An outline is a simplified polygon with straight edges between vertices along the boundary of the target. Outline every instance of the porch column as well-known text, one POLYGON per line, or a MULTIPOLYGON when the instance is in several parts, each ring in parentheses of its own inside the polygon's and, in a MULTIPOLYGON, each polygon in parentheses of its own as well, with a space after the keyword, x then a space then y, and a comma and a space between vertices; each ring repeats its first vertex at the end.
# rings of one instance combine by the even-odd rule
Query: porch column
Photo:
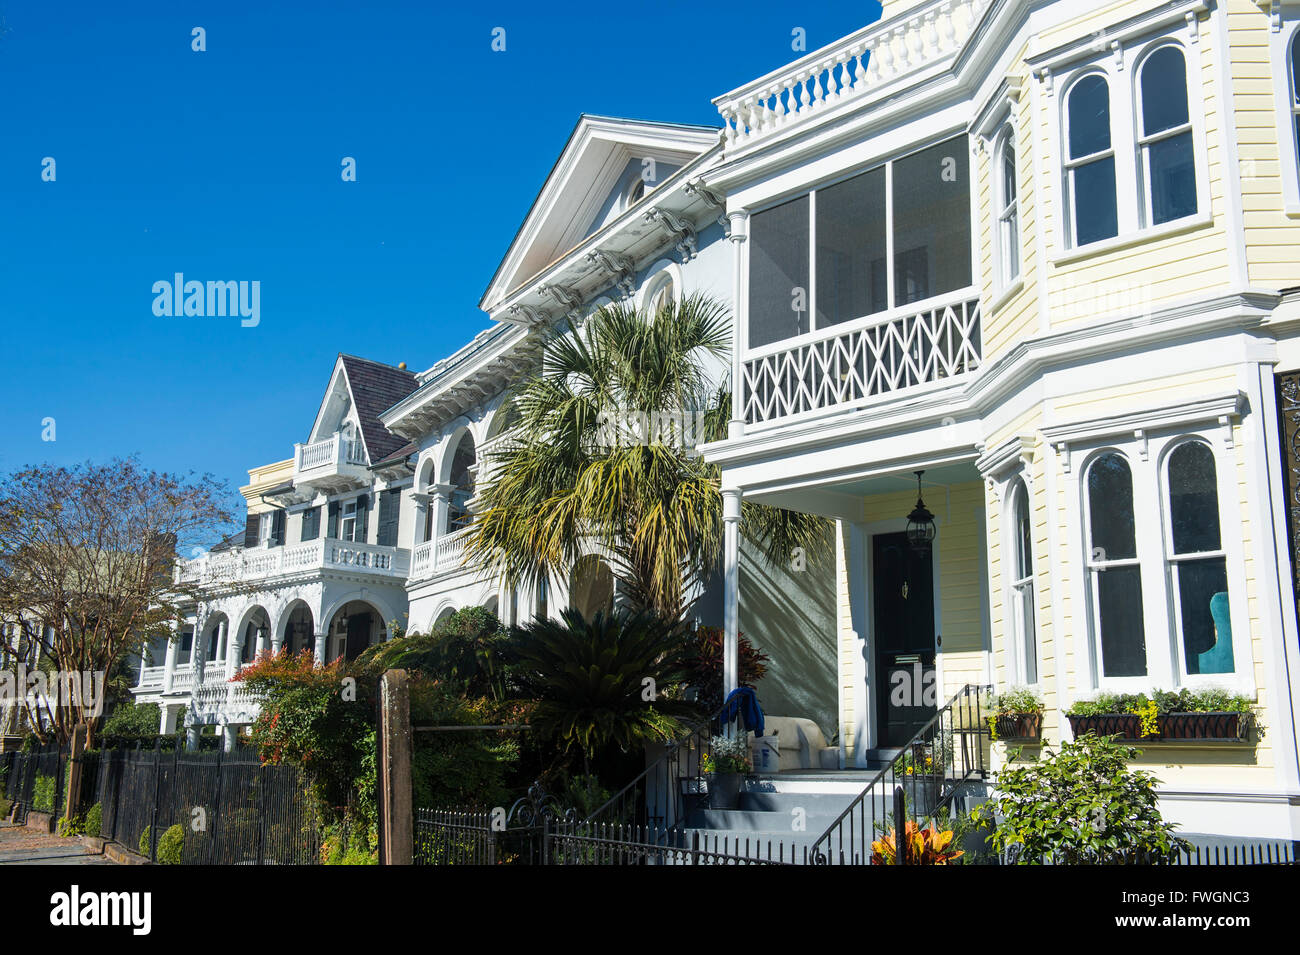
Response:
MULTIPOLYGON (((271 651, 272 655, 279 655, 283 646, 283 636, 278 629, 272 631, 271 638, 271 651)), ((288 629, 292 626, 291 620, 287 620, 284 628, 287 634, 288 629)))
POLYGON ((325 665, 326 657, 327 643, 330 635, 327 629, 323 634, 319 632, 315 634, 315 646, 314 650, 315 662, 319 667, 325 665))
POLYGON ((218 642, 217 659, 224 661, 228 658, 229 618, 224 618, 219 622, 218 629, 218 642))
POLYGON ((196 618, 195 628, 191 646, 191 665, 193 673, 191 687, 191 695, 202 681, 205 674, 206 657, 207 649, 206 619, 200 620, 196 618))
POLYGON ((724 697, 738 687, 738 640, 739 528, 741 517, 742 492, 738 489, 723 489, 724 549, 724 646, 723 663, 724 697))
POLYGON ((268 626, 260 626, 257 631, 256 646, 256 655, 259 659, 267 650, 268 630, 268 626))
POLYGON ((428 510, 430 506, 430 495, 421 492, 417 492, 412 494, 415 506, 414 529, 412 549, 428 539, 425 535, 425 530, 428 510))
POLYGON ((730 228, 729 238, 733 249, 733 300, 734 304, 732 374, 732 406, 728 429, 728 438, 734 440, 744 436, 744 386, 741 356, 746 344, 747 291, 746 274, 746 245, 749 215, 748 210, 737 210, 728 213, 730 228))
POLYGON ((236 724, 226 723, 221 725, 221 729, 223 740, 223 748, 225 752, 230 753, 235 749, 235 742, 238 730, 236 724))
POLYGON ((450 497, 455 488, 452 484, 437 484, 431 486, 430 490, 434 511, 431 539, 436 539, 450 532, 448 516, 450 497))
POLYGON ((225 666, 225 675, 227 680, 233 677, 240 666, 245 638, 244 627, 234 634, 228 646, 228 651, 225 666))
POLYGON ((177 727, 177 718, 179 714, 179 706, 167 704, 163 703, 161 706, 159 734, 165 736, 170 736, 175 735, 177 727))
POLYGON ((163 683, 163 694, 172 692, 174 675, 181 636, 179 623, 173 625, 172 632, 166 646, 163 683))

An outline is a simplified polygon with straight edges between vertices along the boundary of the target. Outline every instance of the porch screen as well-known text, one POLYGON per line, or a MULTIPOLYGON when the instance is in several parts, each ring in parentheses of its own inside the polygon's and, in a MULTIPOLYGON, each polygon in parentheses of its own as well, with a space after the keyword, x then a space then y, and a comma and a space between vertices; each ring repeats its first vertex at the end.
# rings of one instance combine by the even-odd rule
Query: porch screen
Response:
POLYGON ((809 332, 809 197, 803 196, 779 206, 753 214, 750 223, 750 236, 748 345, 754 348, 809 332))
POLYGON ((893 165, 894 305, 900 306, 967 287, 971 284, 970 186, 968 164, 968 138, 962 135, 898 160, 893 165))
POLYGON ((887 255, 886 236, 885 169, 881 167, 817 191, 816 256, 816 320, 818 329, 882 311, 888 307, 883 265, 887 255))

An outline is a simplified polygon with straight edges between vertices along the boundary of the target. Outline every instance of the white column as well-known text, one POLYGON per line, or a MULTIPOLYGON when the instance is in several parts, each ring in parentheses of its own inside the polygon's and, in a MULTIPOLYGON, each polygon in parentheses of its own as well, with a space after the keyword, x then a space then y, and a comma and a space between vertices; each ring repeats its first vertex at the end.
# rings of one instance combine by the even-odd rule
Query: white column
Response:
POLYGON ((326 661, 327 644, 330 637, 328 630, 323 633, 316 633, 315 638, 315 648, 314 652, 316 664, 320 666, 324 665, 326 661))
POLYGON ((285 621, 284 628, 285 633, 281 634, 278 630, 273 630, 271 637, 271 645, 270 647, 272 655, 278 655, 283 648, 284 636, 289 635, 290 628, 293 626, 291 619, 285 621))
POLYGON ((727 437, 732 440, 743 437, 745 425, 743 407, 743 371, 741 358, 746 340, 747 301, 746 248, 749 215, 748 211, 739 210, 728 213, 730 232, 729 238, 733 245, 733 318, 732 341, 733 356, 732 367, 732 408, 727 437))
POLYGON ((256 650, 256 654, 259 659, 268 649, 267 643, 268 639, 268 626, 262 626, 257 629, 256 650))
POLYGON ((164 704, 160 706, 160 727, 159 731, 160 735, 169 736, 174 735, 176 731, 177 717, 179 713, 179 707, 175 705, 164 704))
POLYGON ((723 489, 724 549, 724 656, 723 661, 724 695, 729 694, 738 687, 738 656, 739 612, 738 597, 739 571, 739 528, 741 516, 742 492, 738 489, 723 489))
POLYGON ((412 548, 428 539, 424 536, 427 519, 427 514, 430 504, 430 495, 423 493, 413 493, 412 497, 415 504, 413 543, 412 548))
POLYGON ((191 695, 202 681, 205 672, 206 660, 206 629, 207 619, 200 621, 197 617, 191 651, 191 664, 193 672, 191 687, 191 695))
POLYGON ((226 723, 221 726, 221 730, 223 738, 223 750, 228 753, 233 751, 235 747, 235 741, 237 733, 237 728, 234 724, 226 723))
POLYGON ((245 633, 243 627, 233 635, 233 639, 229 642, 227 658, 225 666, 225 673, 227 681, 233 677, 241 664, 243 647, 245 642, 245 633))
POLYGON ((167 643, 165 658, 163 684, 163 694, 172 692, 173 681, 179 647, 182 638, 179 624, 173 627, 173 632, 167 643))
POLYGON ((228 657, 229 620, 224 618, 219 622, 218 633, 218 643, 217 660, 226 661, 228 657))
POLYGON ((450 533, 449 522, 449 504, 451 493, 455 490, 454 485, 444 484, 432 485, 430 490, 434 508, 433 529, 432 540, 450 533))

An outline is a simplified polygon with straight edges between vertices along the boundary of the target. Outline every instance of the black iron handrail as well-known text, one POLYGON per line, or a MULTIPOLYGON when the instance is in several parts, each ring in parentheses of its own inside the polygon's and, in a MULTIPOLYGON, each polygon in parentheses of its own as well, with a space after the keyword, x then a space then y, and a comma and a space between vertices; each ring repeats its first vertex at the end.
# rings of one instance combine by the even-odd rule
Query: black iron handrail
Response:
POLYGON ((672 833, 681 833, 688 813, 684 806, 683 783, 694 782, 696 791, 700 789, 698 782, 703 777, 702 764, 725 704, 684 736, 667 744, 664 753, 637 776, 584 819, 582 823, 636 824, 664 840, 672 833))
POLYGON ((898 756, 880 770, 813 844, 808 855, 811 861, 822 864, 832 863, 867 864, 871 855, 871 843, 893 817, 894 788, 900 785, 917 819, 933 817, 950 802, 963 783, 975 776, 985 777, 983 738, 989 732, 981 710, 981 698, 992 691, 992 686, 967 684, 903 745, 898 756), (954 714, 958 704, 975 709, 972 725, 957 727, 954 714))

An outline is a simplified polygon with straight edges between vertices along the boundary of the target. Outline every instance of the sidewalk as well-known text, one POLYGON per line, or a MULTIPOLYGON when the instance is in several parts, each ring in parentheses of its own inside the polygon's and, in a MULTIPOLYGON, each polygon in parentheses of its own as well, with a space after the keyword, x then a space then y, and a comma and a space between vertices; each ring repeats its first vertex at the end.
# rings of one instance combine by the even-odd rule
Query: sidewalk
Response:
POLYGON ((102 855, 93 852, 76 838, 65 838, 37 832, 5 822, 0 821, 0 865, 112 865, 113 863, 102 855))

